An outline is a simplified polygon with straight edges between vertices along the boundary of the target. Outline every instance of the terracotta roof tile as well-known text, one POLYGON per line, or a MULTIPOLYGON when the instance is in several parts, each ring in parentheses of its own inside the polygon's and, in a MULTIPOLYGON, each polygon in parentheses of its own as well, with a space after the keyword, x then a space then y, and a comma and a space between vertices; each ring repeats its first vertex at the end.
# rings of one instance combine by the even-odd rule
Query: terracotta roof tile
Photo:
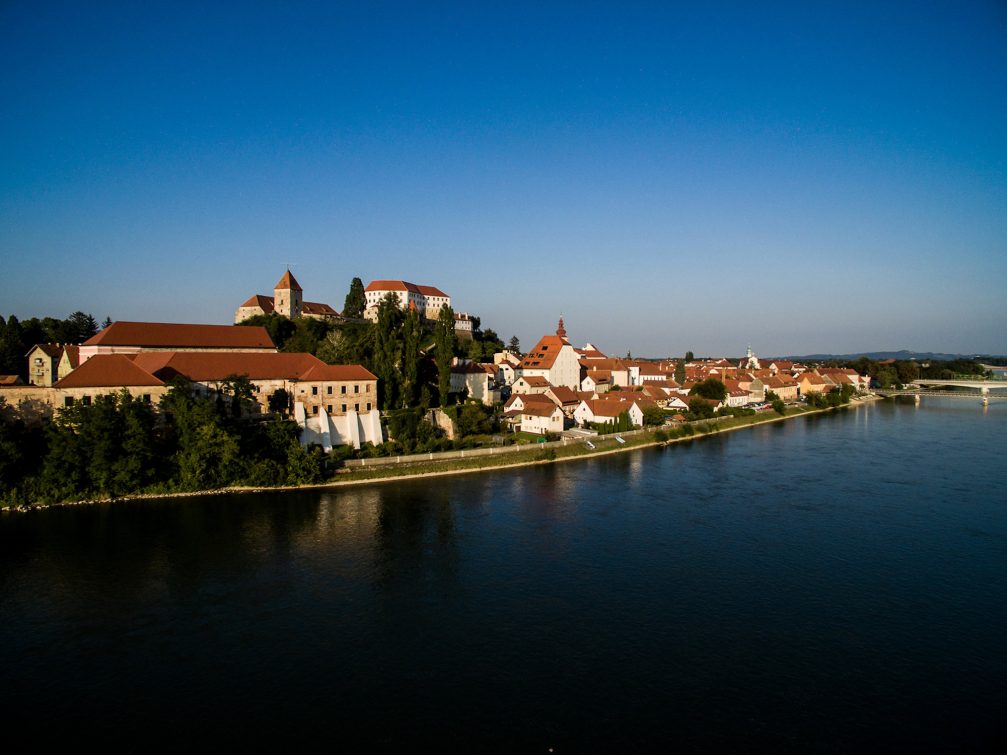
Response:
POLYGON ((288 269, 273 289, 287 289, 300 291, 304 291, 288 269))
POLYGON ((94 356, 53 386, 57 388, 125 387, 152 386, 162 386, 164 382, 133 362, 128 356, 112 354, 94 356))
POLYGON ((165 349, 190 347, 227 349, 246 348, 276 349, 265 328, 258 326, 237 326, 117 321, 86 341, 83 345, 112 346, 128 346, 165 349))

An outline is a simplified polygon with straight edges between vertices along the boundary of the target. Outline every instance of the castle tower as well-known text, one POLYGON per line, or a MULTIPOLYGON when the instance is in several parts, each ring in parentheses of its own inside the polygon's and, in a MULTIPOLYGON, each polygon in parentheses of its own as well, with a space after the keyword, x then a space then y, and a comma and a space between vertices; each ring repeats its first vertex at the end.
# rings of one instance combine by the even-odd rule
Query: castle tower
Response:
POLYGON ((294 320, 302 315, 303 290, 288 269, 274 288, 274 312, 294 320))

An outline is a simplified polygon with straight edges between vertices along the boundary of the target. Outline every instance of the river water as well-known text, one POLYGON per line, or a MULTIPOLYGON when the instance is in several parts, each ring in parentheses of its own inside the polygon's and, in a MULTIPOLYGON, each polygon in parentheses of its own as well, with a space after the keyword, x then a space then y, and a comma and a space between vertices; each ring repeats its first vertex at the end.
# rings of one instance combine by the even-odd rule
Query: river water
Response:
POLYGON ((922 405, 887 402, 735 432, 669 447, 556 465, 323 492, 223 496, 62 508, 0 518, 0 704, 8 734, 22 728, 41 745, 99 740, 117 749, 308 747, 409 751, 426 742, 436 748, 544 752, 651 750, 659 746, 708 751, 840 751, 894 748, 984 750, 1003 742, 1007 704, 1007 404, 925 398, 922 405))

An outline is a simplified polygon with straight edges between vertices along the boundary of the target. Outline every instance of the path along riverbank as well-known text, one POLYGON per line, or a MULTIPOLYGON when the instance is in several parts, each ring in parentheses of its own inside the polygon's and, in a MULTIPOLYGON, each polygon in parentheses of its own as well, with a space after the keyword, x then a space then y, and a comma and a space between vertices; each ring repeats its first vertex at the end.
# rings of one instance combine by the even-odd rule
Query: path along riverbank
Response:
POLYGON ((165 493, 141 493, 113 498, 87 499, 49 503, 36 503, 29 506, 6 508, 3 512, 14 513, 54 507, 104 504, 129 501, 214 496, 233 494, 334 489, 435 477, 566 462, 685 442, 751 427, 852 408, 881 398, 871 395, 854 398, 849 404, 825 409, 805 409, 801 407, 789 407, 786 414, 767 413, 744 417, 734 417, 690 423, 691 433, 680 427, 650 429, 619 442, 616 433, 591 439, 594 449, 582 442, 558 448, 540 449, 533 446, 506 456, 484 456, 466 459, 430 460, 422 455, 412 458, 403 456, 401 463, 380 467, 363 467, 337 471, 335 479, 320 483, 292 486, 258 487, 235 486, 208 490, 165 493))

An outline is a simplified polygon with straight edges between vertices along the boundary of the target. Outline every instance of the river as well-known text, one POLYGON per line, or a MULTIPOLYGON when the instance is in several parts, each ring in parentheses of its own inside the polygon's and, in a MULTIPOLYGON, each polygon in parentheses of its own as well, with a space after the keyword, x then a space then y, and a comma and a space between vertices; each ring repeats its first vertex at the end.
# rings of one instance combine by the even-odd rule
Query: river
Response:
POLYGON ((94 741, 119 749, 308 747, 407 751, 427 742, 440 750, 570 752, 656 749, 834 751, 896 749, 990 750, 1007 735, 1002 716, 1007 707, 1007 462, 1007 403, 925 398, 921 404, 886 402, 744 430, 667 447, 554 465, 329 491, 219 496, 58 508, 0 517, 0 700, 7 732, 28 731, 38 746, 94 741))

